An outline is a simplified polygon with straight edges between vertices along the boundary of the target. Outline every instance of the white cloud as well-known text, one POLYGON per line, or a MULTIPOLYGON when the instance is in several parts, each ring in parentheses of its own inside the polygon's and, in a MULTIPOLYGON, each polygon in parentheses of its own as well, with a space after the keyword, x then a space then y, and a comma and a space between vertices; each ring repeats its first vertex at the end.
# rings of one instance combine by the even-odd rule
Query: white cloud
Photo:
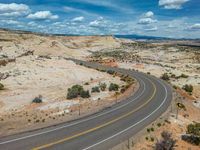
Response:
POLYGON ((20 22, 13 20, 0 20, 0 23, 4 24, 15 25, 20 24, 20 22))
POLYGON ((197 23, 189 27, 189 29, 196 30, 200 30, 200 23, 197 23))
POLYGON ((30 11, 30 10, 29 6, 28 6, 24 4, 18 4, 14 3, 6 4, 0 3, 0 16, 12 17, 24 15, 28 14, 30 11))
POLYGON ((76 17, 71 20, 74 22, 82 22, 85 18, 82 16, 78 17, 76 17))
POLYGON ((27 17, 27 18, 37 20, 41 20, 52 19, 50 20, 54 19, 58 19, 60 17, 58 15, 54 15, 49 11, 39 11, 33 14, 29 14, 27 17))
POLYGON ((145 29, 145 31, 157 31, 158 30, 157 26, 154 27, 145 29))
POLYGON ((141 24, 145 25, 157 22, 158 21, 151 18, 141 18, 138 23, 141 24))
POLYGON ((150 18, 154 16, 154 13, 152 11, 148 11, 147 14, 146 12, 144 16, 148 18, 150 18))
POLYGON ((94 27, 103 27, 104 26, 106 22, 103 17, 98 17, 97 19, 89 23, 89 26, 94 27))
POLYGON ((189 1, 190 0, 159 0, 159 6, 162 6, 166 9, 181 9, 183 4, 189 1))

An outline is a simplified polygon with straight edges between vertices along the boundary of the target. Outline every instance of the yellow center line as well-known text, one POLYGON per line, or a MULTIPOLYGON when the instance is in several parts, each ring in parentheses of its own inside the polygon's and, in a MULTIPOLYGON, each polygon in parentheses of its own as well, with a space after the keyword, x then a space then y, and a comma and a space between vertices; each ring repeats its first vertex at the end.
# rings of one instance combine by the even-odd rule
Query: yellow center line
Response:
POLYGON ((123 115, 108 122, 98 126, 85 131, 79 133, 65 138, 61 139, 57 141, 53 142, 37 147, 36 147, 31 150, 39 150, 50 147, 54 145, 56 145, 67 141, 78 137, 86 134, 97 130, 104 127, 116 122, 126 117, 127 117, 137 111, 142 108, 146 105, 152 100, 155 95, 157 89, 156 88, 155 84, 150 80, 148 80, 152 83, 154 91, 153 92, 153 93, 149 99, 142 105, 141 105, 137 108, 123 115))

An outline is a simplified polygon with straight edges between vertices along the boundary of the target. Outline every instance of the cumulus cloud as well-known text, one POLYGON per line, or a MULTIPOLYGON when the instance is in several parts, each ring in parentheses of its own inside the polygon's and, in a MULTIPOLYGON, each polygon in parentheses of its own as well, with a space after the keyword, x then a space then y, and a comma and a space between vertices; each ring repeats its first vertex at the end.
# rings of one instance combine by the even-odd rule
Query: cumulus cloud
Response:
POLYGON ((38 12, 31 14, 28 15, 27 18, 37 20, 45 20, 50 19, 50 20, 54 19, 58 19, 60 17, 58 15, 54 15, 49 11, 38 11, 38 12))
POLYGON ((24 4, 18 4, 14 3, 6 4, 0 3, 0 16, 12 17, 24 15, 28 14, 30 11, 30 10, 29 6, 28 6, 24 4))
POLYGON ((74 22, 82 22, 84 19, 84 17, 82 16, 78 17, 76 17, 71 20, 74 22))
POLYGON ((157 22, 157 20, 150 18, 141 18, 138 23, 141 24, 145 25, 157 22))
POLYGON ((189 29, 196 30, 200 30, 200 23, 197 23, 189 27, 189 29))
POLYGON ((148 18, 150 18, 154 16, 154 13, 152 11, 148 11, 147 14, 146 12, 144 16, 148 18))
POLYGON ((183 4, 189 1, 190 0, 159 0, 159 6, 161 6, 165 8, 166 9, 181 9, 183 4))

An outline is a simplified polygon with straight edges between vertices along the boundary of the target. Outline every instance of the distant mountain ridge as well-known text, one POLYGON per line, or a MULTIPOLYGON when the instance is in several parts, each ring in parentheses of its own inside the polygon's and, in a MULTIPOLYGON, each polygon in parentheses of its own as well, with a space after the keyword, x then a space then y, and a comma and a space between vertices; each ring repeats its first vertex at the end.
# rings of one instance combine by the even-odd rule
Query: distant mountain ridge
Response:
POLYGON ((129 35, 113 35, 117 38, 122 38, 131 39, 135 40, 133 39, 138 40, 200 40, 198 39, 183 38, 172 38, 162 37, 150 36, 142 35, 133 34, 129 35))

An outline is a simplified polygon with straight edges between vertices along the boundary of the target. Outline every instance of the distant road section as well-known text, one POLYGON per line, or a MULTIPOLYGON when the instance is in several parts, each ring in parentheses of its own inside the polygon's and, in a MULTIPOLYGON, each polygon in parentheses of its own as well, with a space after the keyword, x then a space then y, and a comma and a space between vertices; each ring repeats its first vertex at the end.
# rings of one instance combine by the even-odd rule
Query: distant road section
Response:
POLYGON ((107 109, 95 114, 73 121, 60 124, 56 126, 50 127, 32 132, 28 132, 16 135, 10 136, 0 139, 0 150, 28 150, 32 149, 37 150, 82 150, 106 150, 116 145, 137 133, 148 125, 164 113, 170 104, 172 97, 172 92, 171 88, 168 84, 161 80, 150 75, 149 75, 135 71, 117 68, 106 67, 96 63, 70 59, 77 63, 81 63, 87 66, 94 68, 107 69, 111 69, 118 72, 129 75, 136 79, 139 82, 140 86, 136 93, 125 100, 107 109))

